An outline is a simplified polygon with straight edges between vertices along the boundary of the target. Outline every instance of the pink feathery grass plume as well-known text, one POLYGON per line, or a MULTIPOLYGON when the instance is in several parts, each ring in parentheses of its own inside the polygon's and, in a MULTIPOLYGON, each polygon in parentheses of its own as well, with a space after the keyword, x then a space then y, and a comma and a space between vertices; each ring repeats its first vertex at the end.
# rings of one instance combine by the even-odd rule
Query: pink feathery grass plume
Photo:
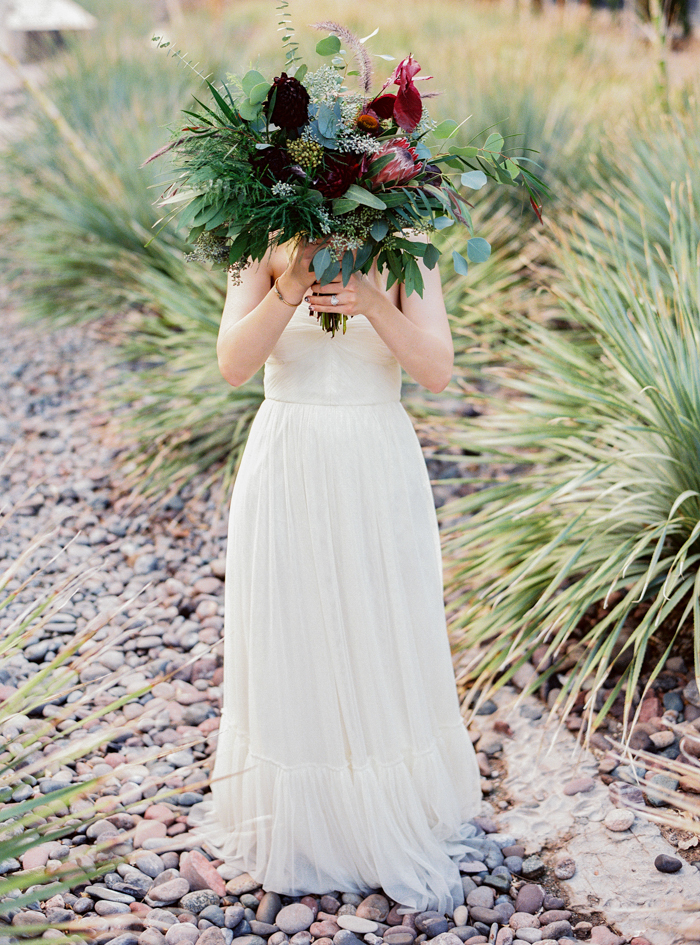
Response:
POLYGON ((375 156, 374 161, 386 155, 392 155, 392 160, 387 164, 374 176, 369 179, 372 184, 383 184, 398 185, 406 183, 418 175, 422 169, 423 165, 415 149, 411 147, 405 138, 397 138, 387 142, 375 156))
POLYGON ((363 43, 347 28, 333 21, 324 21, 313 24, 314 28, 326 31, 336 36, 341 40, 351 49, 358 64, 360 72, 360 83, 365 94, 369 94, 372 81, 372 65, 370 57, 363 43))

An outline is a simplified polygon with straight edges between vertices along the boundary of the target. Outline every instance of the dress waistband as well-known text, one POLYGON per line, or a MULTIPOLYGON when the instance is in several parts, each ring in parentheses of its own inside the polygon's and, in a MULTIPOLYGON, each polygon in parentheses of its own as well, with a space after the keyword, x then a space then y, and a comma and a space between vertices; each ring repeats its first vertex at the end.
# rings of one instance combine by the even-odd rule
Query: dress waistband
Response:
POLYGON ((400 398, 395 398, 379 401, 356 403, 349 402, 325 403, 310 401, 287 400, 265 396, 262 402, 276 403, 301 406, 318 407, 350 408, 361 407, 378 407, 398 404, 402 404, 400 398))

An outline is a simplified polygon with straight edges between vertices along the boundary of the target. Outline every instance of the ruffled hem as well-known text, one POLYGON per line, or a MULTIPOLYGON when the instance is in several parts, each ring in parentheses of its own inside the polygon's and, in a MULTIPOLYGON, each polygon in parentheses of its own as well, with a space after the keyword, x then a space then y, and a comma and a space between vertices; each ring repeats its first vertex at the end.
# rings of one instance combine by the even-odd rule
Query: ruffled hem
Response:
POLYGON ((219 743, 213 785, 213 803, 197 805, 195 831, 197 839, 233 867, 250 875, 266 889, 291 896, 339 891, 363 893, 379 888, 399 904, 421 911, 432 909, 449 914, 464 898, 458 863, 468 850, 468 840, 476 830, 467 822, 480 808, 480 782, 475 756, 462 723, 445 729, 430 748, 417 752, 409 749, 402 760, 386 762, 369 759, 357 767, 314 764, 286 766, 252 755, 245 735, 228 733, 219 743))

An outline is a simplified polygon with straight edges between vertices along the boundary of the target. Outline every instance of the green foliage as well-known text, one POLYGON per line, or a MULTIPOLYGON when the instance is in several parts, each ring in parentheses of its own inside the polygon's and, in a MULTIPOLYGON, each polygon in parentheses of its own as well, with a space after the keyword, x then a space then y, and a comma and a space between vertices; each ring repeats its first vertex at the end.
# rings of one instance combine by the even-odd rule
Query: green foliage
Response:
MULTIPOLYGON (((0 862, 7 865, 38 845, 74 834, 77 825, 97 819, 100 811, 90 802, 101 785, 102 778, 83 780, 50 793, 15 800, 15 793, 37 783, 37 779, 69 768, 121 734, 119 727, 103 722, 103 718, 144 693, 149 686, 96 709, 81 690, 79 672, 107 643, 93 642, 94 635, 111 617, 103 614, 80 629, 73 638, 0 704, 0 726, 4 735, 0 759, 0 862), (42 715, 40 711, 45 704, 56 711, 42 715)), ((89 574, 83 566, 68 569, 50 589, 33 593, 32 586, 42 570, 34 563, 43 544, 53 535, 51 527, 31 540, 12 564, 0 574, 0 616, 3 620, 3 635, 0 644, 0 669, 12 669, 12 659, 40 637, 89 574)), ((114 868, 114 858, 98 843, 96 866, 87 868, 68 860, 55 872, 39 869, 7 874, 0 881, 0 917, 11 917, 14 911, 94 879, 114 868)), ((0 528, 7 528, 12 510, 0 517, 0 528)))
POLYGON ((570 708, 587 679, 587 704, 603 714, 624 689, 627 713, 651 642, 659 633, 667 652, 683 630, 695 639, 696 673, 700 667, 700 375, 698 368, 700 292, 697 275, 700 236, 698 208, 690 183, 676 185, 690 130, 696 127, 697 113, 668 123, 655 139, 643 125, 634 132, 622 163, 609 176, 616 201, 603 192, 583 201, 568 233, 559 231, 549 250, 562 275, 555 282, 560 315, 568 319, 569 328, 514 316, 512 337, 503 342, 500 399, 505 388, 516 393, 507 409, 485 396, 486 417, 466 423, 453 439, 493 464, 494 478, 488 487, 445 507, 448 596, 455 597, 453 625, 464 647, 483 646, 472 675, 481 690, 505 683, 542 643, 554 663, 543 676, 553 675, 564 662, 559 701, 570 708), (565 650, 578 641, 578 659, 572 669, 565 650))
MULTIPOLYGON (((2 157, 2 257, 17 275, 16 291, 31 312, 56 320, 124 315, 124 339, 136 369, 117 395, 133 447, 134 483, 154 496, 172 489, 199 470, 215 477, 219 464, 232 476, 254 407, 262 395, 259 376, 244 390, 231 391, 218 374, 213 344, 224 295, 223 276, 182 261, 186 234, 167 223, 152 241, 157 214, 152 205, 162 185, 153 186, 153 164, 142 170, 140 164, 168 138, 158 120, 192 104, 191 92, 202 98, 203 85, 191 71, 166 61, 148 41, 154 24, 143 4, 85 0, 101 22, 97 33, 71 42, 70 54, 49 71, 45 89, 114 181, 108 194, 82 170, 55 129, 27 102, 28 133, 2 157)), ((650 86, 640 59, 620 55, 618 36, 549 18, 521 17, 467 4, 452 6, 449 17, 421 8, 421 31, 398 14, 405 10, 394 0, 373 10, 373 22, 380 30, 383 51, 412 48, 418 60, 433 68, 443 93, 429 104, 437 120, 468 110, 472 117, 460 128, 443 124, 444 147, 473 162, 478 150, 468 142, 479 128, 502 135, 507 153, 528 154, 543 166, 534 169, 568 205, 590 181, 589 154, 598 154, 603 125, 618 126, 650 86), (449 75, 432 64, 450 63, 449 75)), ((517 219, 511 211, 522 203, 514 187, 494 188, 489 184, 469 194, 475 226, 492 245, 491 257, 458 277, 450 263, 442 275, 456 343, 456 363, 461 385, 471 391, 494 387, 483 368, 499 363, 516 330, 510 313, 520 313, 537 322, 552 317, 553 303, 539 292, 549 266, 527 203, 517 219)), ((279 73, 279 46, 270 42, 270 9, 242 0, 214 24, 195 12, 187 14, 187 33, 203 74, 248 73, 250 106, 260 96, 254 77, 279 73)), ((310 31, 293 32, 286 2, 278 3, 282 43, 296 62, 313 57, 317 36, 310 31)), ((440 232, 439 247, 450 262, 453 250, 468 261, 467 231, 449 224, 440 232)), ((294 9, 299 22, 312 23, 328 14, 317 0, 297 0, 294 9)), ((365 12, 348 4, 337 16, 362 35, 365 12)), ((546 212, 555 218, 557 201, 548 201, 546 212)), ((387 235, 369 223, 377 243, 387 235)), ((439 227, 454 222, 444 216, 435 218, 439 227)))
POLYGON ((121 334, 125 350, 115 352, 115 359, 133 358, 136 370, 128 375, 117 395, 133 407, 123 426, 132 444, 137 489, 154 495, 204 469, 222 469, 230 477, 240 454, 252 413, 263 395, 259 377, 243 392, 232 392, 220 376, 216 365, 215 340, 226 287, 223 275, 183 261, 187 243, 173 225, 160 225, 158 239, 153 239, 157 218, 152 168, 140 169, 144 160, 163 140, 164 132, 155 124, 149 103, 157 98, 164 111, 176 112, 194 82, 190 70, 167 70, 158 54, 145 58, 143 49, 115 49, 113 37, 78 50, 50 80, 51 93, 73 129, 89 142, 112 176, 114 185, 108 193, 80 167, 51 122, 34 113, 34 129, 2 153, 3 227, 2 258, 17 275, 16 289, 29 313, 61 322, 131 313, 121 334))

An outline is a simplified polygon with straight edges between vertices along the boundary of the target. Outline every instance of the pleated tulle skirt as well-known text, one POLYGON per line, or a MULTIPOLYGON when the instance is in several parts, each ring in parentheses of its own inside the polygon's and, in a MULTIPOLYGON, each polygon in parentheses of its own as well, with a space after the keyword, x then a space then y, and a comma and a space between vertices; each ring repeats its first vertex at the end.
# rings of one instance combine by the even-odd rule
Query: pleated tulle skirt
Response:
POLYGON ((464 899, 457 861, 464 851, 465 821, 479 812, 479 774, 472 746, 460 716, 444 614, 439 536, 428 475, 416 435, 401 402, 334 406, 265 400, 254 421, 233 492, 227 548, 224 705, 214 770, 213 809, 199 830, 206 839, 267 889, 291 895, 380 888, 403 905, 449 911, 464 899))

